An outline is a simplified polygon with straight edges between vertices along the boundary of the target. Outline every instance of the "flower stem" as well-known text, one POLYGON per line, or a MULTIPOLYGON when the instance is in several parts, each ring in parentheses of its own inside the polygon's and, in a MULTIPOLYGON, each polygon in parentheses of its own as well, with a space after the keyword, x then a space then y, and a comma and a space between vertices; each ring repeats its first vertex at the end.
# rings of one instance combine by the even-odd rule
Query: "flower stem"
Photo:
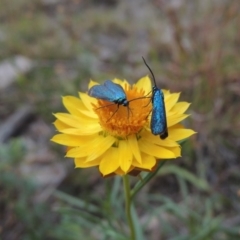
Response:
POLYGON ((141 189, 143 187, 157 174, 160 169, 164 164, 167 161, 161 161, 158 165, 156 170, 153 172, 148 173, 146 177, 139 182, 132 190, 130 194, 131 194, 131 202, 133 199, 136 195, 141 189))
POLYGON ((135 240, 136 238, 134 225, 131 212, 131 203, 130 186, 129 179, 128 175, 124 175, 123 178, 124 185, 125 199, 125 206, 126 214, 130 230, 131 236, 130 240, 135 240))

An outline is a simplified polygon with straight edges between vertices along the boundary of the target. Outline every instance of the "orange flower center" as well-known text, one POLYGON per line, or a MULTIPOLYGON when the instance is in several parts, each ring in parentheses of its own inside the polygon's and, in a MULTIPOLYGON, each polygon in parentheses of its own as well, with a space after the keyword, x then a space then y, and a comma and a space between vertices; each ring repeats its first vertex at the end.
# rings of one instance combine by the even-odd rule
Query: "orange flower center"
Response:
POLYGON ((145 91, 141 89, 140 92, 134 84, 133 88, 125 86, 125 91, 129 104, 128 106, 118 105, 118 104, 102 100, 98 100, 98 104, 94 105, 95 111, 99 118, 100 123, 103 129, 111 135, 124 138, 129 135, 138 133, 148 121, 148 117, 151 111, 152 106, 151 102, 151 98, 149 96, 145 97, 146 95, 145 91))

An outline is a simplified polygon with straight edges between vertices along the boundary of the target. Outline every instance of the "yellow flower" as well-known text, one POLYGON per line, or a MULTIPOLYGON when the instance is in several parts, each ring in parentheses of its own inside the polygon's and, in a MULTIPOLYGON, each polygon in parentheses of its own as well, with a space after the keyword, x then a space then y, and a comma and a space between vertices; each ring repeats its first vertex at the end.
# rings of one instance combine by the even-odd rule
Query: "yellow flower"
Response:
MULTIPOLYGON (((137 83, 132 86, 125 80, 114 79, 113 82, 119 84, 124 88, 128 101, 132 99, 139 98, 129 103, 129 109, 125 106, 114 104, 110 105, 107 101, 97 99, 89 96, 85 93, 79 92, 80 98, 69 96, 63 97, 63 104, 69 113, 60 113, 54 114, 57 119, 54 123, 55 126, 60 133, 54 136, 51 141, 67 146, 67 150, 66 157, 74 158, 75 166, 81 168, 85 168, 98 166, 101 173, 104 176, 112 175, 137 174, 141 171, 153 171, 160 160, 165 159, 173 159, 181 156, 181 148, 177 141, 185 139, 195 133, 193 130, 184 128, 179 122, 189 116, 184 113, 190 104, 186 102, 177 102, 179 98, 180 94, 176 93, 171 94, 169 91, 163 90, 164 95, 169 137, 163 140, 158 136, 154 136, 151 132, 149 124, 151 116, 152 103, 149 97, 142 98, 152 91, 151 80, 147 76, 140 79, 137 83)), ((88 86, 89 88, 99 83, 91 81, 88 86)))

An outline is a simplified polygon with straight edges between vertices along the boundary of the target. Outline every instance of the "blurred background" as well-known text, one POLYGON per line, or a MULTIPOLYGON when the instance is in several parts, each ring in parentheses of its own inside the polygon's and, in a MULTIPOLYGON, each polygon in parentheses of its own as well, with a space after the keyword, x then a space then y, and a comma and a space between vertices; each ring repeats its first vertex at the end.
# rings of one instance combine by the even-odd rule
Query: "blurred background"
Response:
POLYGON ((159 173, 141 192, 136 204, 140 221, 147 239, 154 240, 219 240, 240 239, 240 62, 240 0, 151 0, 88 0, 1 0, 0 17, 0 239, 7 240, 24 239, 60 239, 69 240, 87 239, 122 239, 112 235, 111 227, 116 230, 116 223, 121 217, 121 207, 113 209, 109 201, 113 187, 121 196, 121 183, 119 178, 103 179, 96 169, 75 169, 71 159, 64 159, 64 149, 48 140, 56 133, 52 123, 54 119, 53 112, 65 111, 61 102, 61 95, 78 95, 78 91, 86 92, 89 79, 101 82, 115 77, 135 83, 139 78, 149 73, 141 58, 143 55, 155 74, 160 88, 169 89, 173 92, 181 92, 181 101, 187 101, 192 103, 188 112, 191 116, 184 123, 187 128, 193 129, 198 133, 182 144, 182 158, 166 163, 159 173), (89 211, 84 208, 88 202, 89 211), (103 211, 96 210, 96 206, 103 211), (109 212, 107 216, 102 212, 109 212), (110 216, 111 224, 107 220, 110 216))

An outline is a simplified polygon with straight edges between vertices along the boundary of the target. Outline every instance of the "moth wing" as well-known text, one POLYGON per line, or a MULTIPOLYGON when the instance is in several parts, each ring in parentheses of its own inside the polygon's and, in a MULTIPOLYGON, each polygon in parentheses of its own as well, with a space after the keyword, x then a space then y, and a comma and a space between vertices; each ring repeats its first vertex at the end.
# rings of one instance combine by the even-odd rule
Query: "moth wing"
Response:
POLYGON ((124 90, 121 85, 115 83, 110 80, 107 80, 102 84, 111 91, 112 91, 114 96, 115 96, 115 100, 120 99, 126 99, 126 95, 124 90))
POLYGON ((164 99, 162 92, 160 89, 158 89, 153 93, 153 97, 152 104, 153 104, 152 111, 151 121, 150 125, 152 133, 155 135, 160 135, 164 134, 167 130, 167 126, 166 115, 164 99))
POLYGON ((110 89, 103 85, 95 85, 88 90, 88 95, 95 98, 104 100, 108 101, 113 102, 116 98, 114 94, 110 89))

